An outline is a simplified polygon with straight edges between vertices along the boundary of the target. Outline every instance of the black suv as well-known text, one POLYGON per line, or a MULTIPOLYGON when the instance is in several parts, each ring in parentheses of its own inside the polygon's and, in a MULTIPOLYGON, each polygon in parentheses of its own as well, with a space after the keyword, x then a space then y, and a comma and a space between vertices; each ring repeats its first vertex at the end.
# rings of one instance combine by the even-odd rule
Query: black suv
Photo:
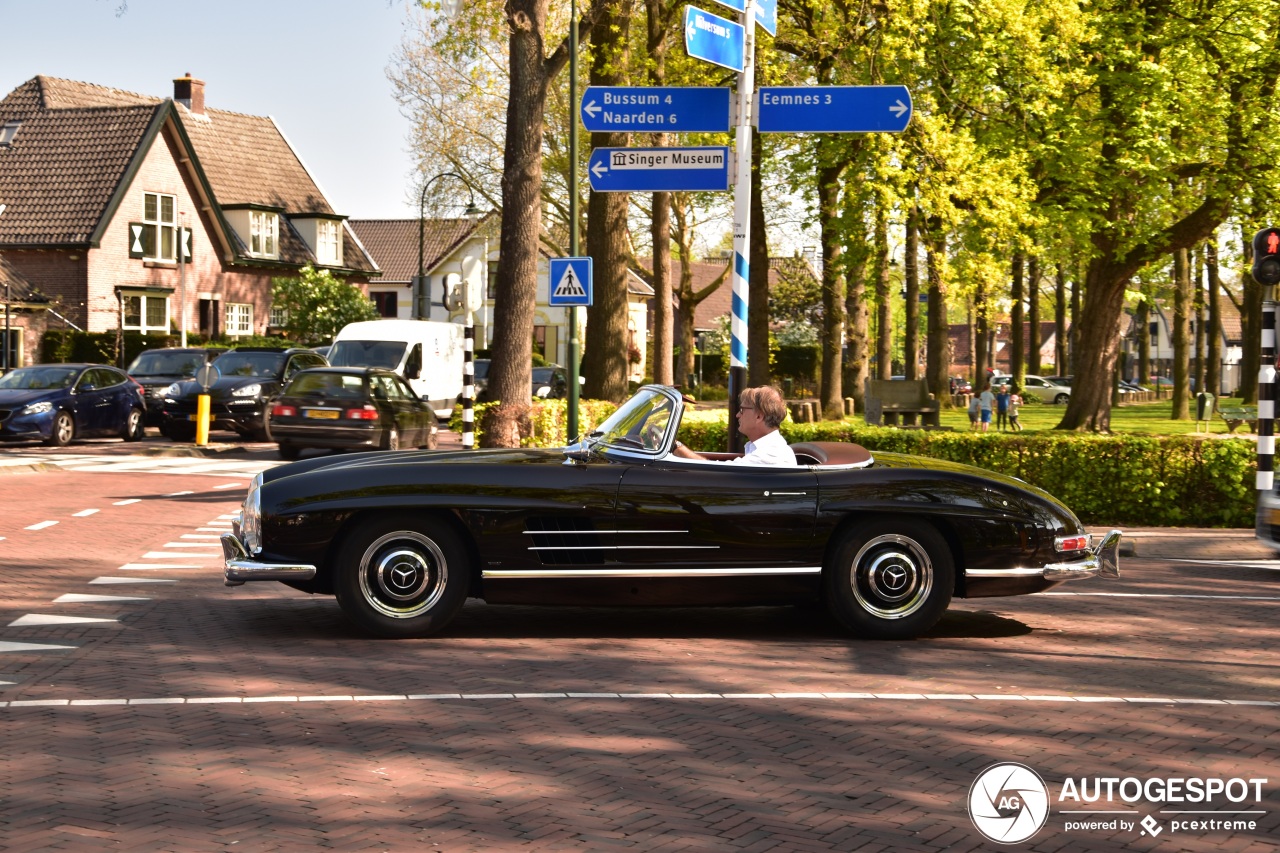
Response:
MULTIPOLYGON (((297 348, 240 347, 226 352, 212 362, 220 375, 209 389, 211 429, 227 429, 260 441, 271 441, 268 413, 270 402, 294 373, 307 368, 328 366, 328 361, 312 350, 297 348)), ((195 380, 184 380, 170 385, 165 392, 160 430, 164 436, 176 441, 190 441, 196 434, 197 399, 203 390, 195 380)))
POLYGON ((146 421, 147 426, 157 426, 162 422, 165 392, 173 383, 194 377, 198 369, 224 352, 225 348, 180 347, 147 350, 139 354, 129 366, 126 372, 145 389, 147 406, 146 421))

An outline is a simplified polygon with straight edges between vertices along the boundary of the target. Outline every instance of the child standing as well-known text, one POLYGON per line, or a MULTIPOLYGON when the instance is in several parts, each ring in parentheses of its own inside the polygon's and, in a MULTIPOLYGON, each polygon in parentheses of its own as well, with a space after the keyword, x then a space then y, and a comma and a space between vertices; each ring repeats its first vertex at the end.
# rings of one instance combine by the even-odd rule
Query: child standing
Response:
POLYGON ((971 395, 968 408, 968 412, 972 430, 977 432, 978 428, 980 411, 980 403, 978 395, 971 395))
POLYGON ((1021 431, 1022 427, 1019 421, 1019 408, 1022 401, 1016 385, 1010 389, 1007 414, 1009 427, 1013 431, 1021 431))
POLYGON ((996 395, 996 399, 997 429, 1003 431, 1008 427, 1007 418, 1010 396, 1009 385, 1001 385, 996 395))
POLYGON ((980 431, 986 433, 989 429, 992 418, 992 412, 995 402, 995 394, 992 392, 989 380, 985 385, 980 395, 978 396, 980 409, 980 431))

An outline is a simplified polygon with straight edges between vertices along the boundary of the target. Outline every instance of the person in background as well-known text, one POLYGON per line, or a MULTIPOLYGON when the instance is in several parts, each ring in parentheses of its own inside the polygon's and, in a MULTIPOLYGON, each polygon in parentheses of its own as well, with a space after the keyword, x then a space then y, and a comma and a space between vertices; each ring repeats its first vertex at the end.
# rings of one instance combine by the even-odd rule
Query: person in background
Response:
POLYGON ((977 431, 979 427, 980 407, 979 396, 975 394, 970 396, 968 408, 968 412, 971 425, 971 430, 977 431))
POLYGON ((1010 397, 1009 385, 1002 384, 996 394, 996 424, 998 430, 1003 431, 1008 427, 1007 418, 1008 408, 1010 397))
POLYGON ((980 407, 980 432, 988 432, 991 423, 993 408, 995 404, 995 396, 991 389, 991 384, 988 380, 984 385, 982 392, 978 396, 980 407))
POLYGON ((1019 420, 1019 409, 1022 402, 1018 386, 1015 384, 1010 387, 1007 416, 1009 427, 1012 431, 1021 431, 1023 428, 1019 420))

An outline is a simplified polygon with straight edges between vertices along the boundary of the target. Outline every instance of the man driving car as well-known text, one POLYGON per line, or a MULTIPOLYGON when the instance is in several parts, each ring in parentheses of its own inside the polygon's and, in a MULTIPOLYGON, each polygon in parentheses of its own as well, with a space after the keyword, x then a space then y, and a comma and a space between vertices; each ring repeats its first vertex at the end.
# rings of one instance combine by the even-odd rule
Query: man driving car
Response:
MULTIPOLYGON (((737 417, 738 431, 748 439, 744 454, 728 461, 734 464, 788 467, 798 465, 795 454, 780 433, 778 427, 786 415, 786 406, 781 394, 777 389, 770 386, 759 386, 746 389, 740 393, 737 417)), ((671 452, 674 456, 685 459, 708 460, 705 456, 691 450, 677 440, 671 452)))

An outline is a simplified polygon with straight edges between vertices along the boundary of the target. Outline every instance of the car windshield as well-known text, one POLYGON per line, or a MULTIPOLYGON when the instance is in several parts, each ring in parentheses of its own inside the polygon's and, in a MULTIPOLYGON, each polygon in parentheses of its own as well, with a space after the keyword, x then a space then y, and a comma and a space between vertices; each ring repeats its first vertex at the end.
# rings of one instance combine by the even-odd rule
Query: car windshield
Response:
POLYGON ((55 367, 27 367, 16 369, 0 378, 0 389, 43 390, 66 388, 71 387, 79 371, 79 368, 55 367))
POLYGON ((656 450, 664 446, 668 431, 678 428, 678 419, 673 418, 674 406, 671 398, 654 388, 643 388, 616 411, 592 434, 605 445, 619 448, 656 450))
POLYGON ((534 385, 550 384, 553 378, 553 368, 532 368, 532 380, 534 385))
POLYGON ((477 379, 486 379, 491 361, 487 359, 478 359, 473 362, 474 370, 474 377, 477 379))
POLYGON ((331 366, 363 366, 395 369, 399 367, 408 344, 402 341, 368 340, 342 340, 334 344, 327 357, 331 366))
POLYGON ((285 392, 285 396, 318 396, 350 399, 363 398, 363 377, 358 375, 305 371, 294 377, 285 392))
POLYGON ((237 352, 233 351, 220 356, 214 363, 222 376, 232 376, 274 378, 279 376, 284 367, 285 357, 284 353, 266 352, 237 352))
POLYGON ((141 353, 130 365, 127 372, 132 375, 146 376, 151 375, 166 375, 192 377, 206 361, 203 353, 154 351, 141 353))

